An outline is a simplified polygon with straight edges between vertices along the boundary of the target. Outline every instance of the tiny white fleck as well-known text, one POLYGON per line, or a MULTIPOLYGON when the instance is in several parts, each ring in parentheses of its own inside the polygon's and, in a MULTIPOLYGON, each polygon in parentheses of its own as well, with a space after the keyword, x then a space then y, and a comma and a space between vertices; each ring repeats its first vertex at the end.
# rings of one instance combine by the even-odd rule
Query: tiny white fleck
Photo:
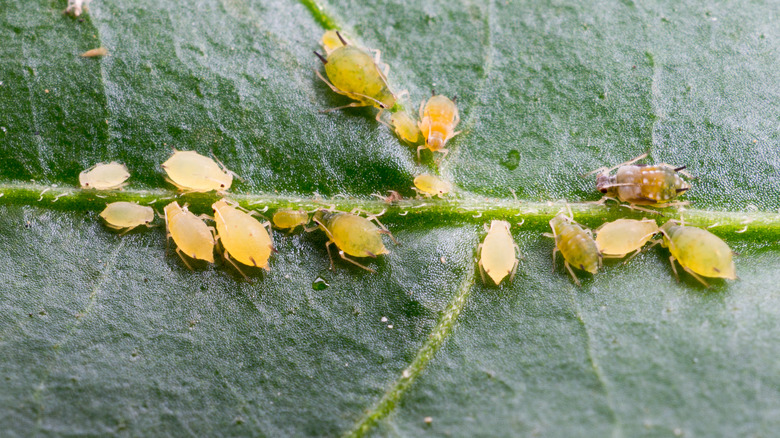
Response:
POLYGON ((382 322, 387 322, 388 320, 388 318, 384 317, 383 317, 379 320, 382 322))
POLYGON ((411 372, 407 369, 405 369, 402 373, 402 377, 405 378, 409 378, 411 376, 411 372))
POLYGON ((648 184, 649 182, 647 178, 644 178, 643 181, 644 184, 648 184))
POLYGON ((386 327, 389 329, 393 329, 393 325, 391 324, 386 327))
POLYGON ((673 431, 674 435, 677 436, 681 436, 682 434, 682 430, 679 428, 675 428, 673 431))

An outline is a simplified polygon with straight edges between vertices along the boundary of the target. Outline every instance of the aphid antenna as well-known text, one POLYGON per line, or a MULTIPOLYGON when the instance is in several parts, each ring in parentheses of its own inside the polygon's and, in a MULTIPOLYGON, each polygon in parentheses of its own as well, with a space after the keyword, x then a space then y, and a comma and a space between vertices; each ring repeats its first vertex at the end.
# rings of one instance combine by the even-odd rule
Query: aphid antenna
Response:
POLYGON ((314 54, 319 58, 323 65, 327 64, 328 60, 316 51, 313 51, 314 54))

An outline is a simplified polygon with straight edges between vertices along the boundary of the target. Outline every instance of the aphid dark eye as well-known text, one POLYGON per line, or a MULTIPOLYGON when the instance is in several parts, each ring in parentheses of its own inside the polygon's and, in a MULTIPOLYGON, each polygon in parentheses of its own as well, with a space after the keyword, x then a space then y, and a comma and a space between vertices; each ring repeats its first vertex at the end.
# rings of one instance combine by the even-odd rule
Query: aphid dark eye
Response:
POLYGON ((607 189, 603 188, 605 189, 600 189, 600 192, 604 194, 608 193, 607 192, 607 189))
POLYGON ((220 187, 224 188, 225 186, 225 184, 220 184, 220 187))

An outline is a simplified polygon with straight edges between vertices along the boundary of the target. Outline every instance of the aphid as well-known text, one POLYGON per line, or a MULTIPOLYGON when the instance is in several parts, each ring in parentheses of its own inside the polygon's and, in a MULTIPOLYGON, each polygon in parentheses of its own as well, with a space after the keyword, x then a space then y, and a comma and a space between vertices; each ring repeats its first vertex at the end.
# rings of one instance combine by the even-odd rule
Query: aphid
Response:
POLYGON ((518 266, 518 262, 515 251, 520 252, 518 246, 516 245, 510 232, 510 225, 507 221, 493 220, 490 225, 490 228, 483 242, 479 247, 480 253, 479 266, 482 279, 486 284, 484 273, 486 273, 493 281, 497 286, 508 274, 512 282, 518 266))
POLYGON ((168 238, 172 238, 177 247, 176 251, 188 268, 193 269, 185 258, 184 254, 194 259, 204 260, 213 263, 214 259, 213 255, 215 242, 213 228, 205 224, 203 220, 189 211, 186 205, 181 208, 175 200, 164 208, 164 214, 168 238))
POLYGON ((314 215, 313 220, 326 234, 329 240, 326 246, 331 263, 331 269, 333 269, 333 261, 330 250, 330 245, 335 243, 339 250, 339 256, 345 260, 371 272, 375 271, 349 258, 345 254, 355 257, 370 257, 375 258, 379 255, 390 253, 381 240, 381 234, 387 234, 397 243, 392 235, 378 220, 375 215, 364 218, 352 213, 324 210, 318 210, 314 215), (375 220, 376 225, 370 221, 375 220))
POLYGON ((65 11, 63 12, 66 14, 71 14, 76 17, 80 16, 83 10, 84 12, 88 12, 88 5, 91 0, 69 0, 65 11))
POLYGON ((400 139, 409 143, 414 144, 418 143, 421 135, 421 132, 417 123, 407 111, 403 110, 395 112, 390 116, 391 124, 394 128, 397 135, 400 139))
POLYGON ((321 39, 321 44, 323 48, 327 55, 328 55, 337 49, 344 46, 349 45, 349 43, 338 31, 332 30, 327 30, 323 35, 321 39))
POLYGON ((273 222, 276 227, 282 229, 289 229, 290 232, 298 226, 305 226, 309 221, 309 215, 306 211, 300 210, 280 209, 272 217, 273 222))
POLYGON ((108 55, 108 50, 104 47, 100 47, 98 48, 92 49, 85 52, 80 55, 82 57, 95 57, 104 56, 108 55))
POLYGON ((733 252, 723 240, 706 230, 694 227, 681 225, 672 219, 659 228, 663 234, 663 246, 668 247, 671 253, 670 260, 675 276, 678 276, 674 263, 676 259, 681 267, 699 281, 706 287, 710 286, 701 276, 719 278, 736 279, 735 265, 732 259, 733 252))
POLYGON ((624 257, 631 252, 636 251, 631 257, 632 258, 640 252, 642 248, 653 236, 659 232, 659 228, 655 220, 649 219, 638 220, 628 219, 618 219, 618 220, 604 224, 596 230, 596 237, 595 241, 603 256, 607 257, 620 258, 624 257))
POLYGON ((143 225, 149 226, 154 219, 154 210, 150 207, 128 202, 114 202, 107 205, 100 215, 105 221, 107 226, 115 230, 124 230, 122 234, 126 233, 138 226, 143 225))
POLYGON ((325 57, 314 51, 324 65, 325 71, 329 81, 316 71, 317 76, 327 84, 335 92, 346 96, 356 101, 348 105, 326 110, 326 112, 352 107, 372 106, 381 109, 375 118, 379 123, 387 124, 380 119, 384 110, 394 108, 396 101, 396 96, 390 91, 386 77, 387 71, 381 71, 379 67, 379 51, 374 58, 363 49, 350 45, 337 33, 337 35, 344 45, 335 49, 325 57))
POLYGON ((452 184, 434 175, 425 174, 415 177, 414 184, 418 191, 429 197, 437 195, 443 195, 450 192, 452 189, 452 184))
POLYGON ((167 161, 162 164, 162 168, 166 171, 169 181, 183 191, 192 192, 207 192, 212 190, 223 191, 229 189, 232 184, 234 174, 210 158, 201 155, 194 151, 174 151, 174 153, 167 161))
POLYGON ((219 238, 224 250, 224 256, 246 279, 246 276, 236 264, 231 260, 231 256, 237 261, 248 266, 260 267, 270 272, 269 257, 274 250, 272 239, 266 227, 271 227, 269 222, 262 224, 250 214, 240 210, 223 199, 212 205, 215 213, 214 217, 219 238))
POLYGON ((663 163, 655 165, 632 164, 648 156, 644 154, 629 161, 610 168, 601 168, 587 174, 598 173, 596 188, 605 195, 605 199, 611 198, 637 205, 647 205, 658 206, 669 203, 686 191, 690 189, 690 185, 678 175, 686 166, 676 167, 663 163), (610 171, 617 169, 616 176, 610 176, 610 171))
POLYGON ((437 95, 431 97, 427 102, 421 103, 419 114, 420 120, 418 126, 425 139, 425 145, 418 147, 417 152, 419 161, 421 149, 427 148, 433 152, 441 152, 445 156, 449 151, 444 148, 447 141, 460 132, 455 132, 454 130, 460 120, 458 109, 454 101, 442 95, 437 95))
POLYGON ((555 254, 559 250, 564 258, 564 265, 571 275, 577 285, 581 284, 571 268, 572 265, 579 269, 595 274, 601 265, 602 257, 600 252, 589 230, 585 230, 573 221, 573 219, 562 214, 559 214, 549 221, 553 232, 552 236, 555 240, 555 247, 553 250, 553 270, 555 265, 555 254))
POLYGON ((109 163, 100 163, 86 170, 82 171, 79 175, 79 181, 82 188, 87 189, 91 189, 104 190, 122 188, 123 184, 130 176, 127 168, 122 164, 115 162, 109 163))

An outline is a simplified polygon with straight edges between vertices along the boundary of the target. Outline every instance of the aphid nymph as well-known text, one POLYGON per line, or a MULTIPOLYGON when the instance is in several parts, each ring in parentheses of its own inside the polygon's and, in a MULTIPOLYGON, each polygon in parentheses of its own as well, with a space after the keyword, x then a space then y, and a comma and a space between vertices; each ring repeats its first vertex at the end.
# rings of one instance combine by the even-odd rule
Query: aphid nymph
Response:
POLYGON ((145 206, 130 202, 114 202, 107 205, 105 209, 100 214, 108 227, 117 230, 123 230, 122 235, 137 227, 143 225, 150 227, 155 215, 154 211, 151 207, 145 206))
POLYGON ((167 174, 169 181, 183 191, 190 192, 226 191, 231 187, 234 174, 210 158, 199 154, 194 151, 174 151, 174 155, 161 165, 167 174))
POLYGON ((213 204, 215 222, 220 242, 224 250, 224 256, 244 277, 248 278, 233 261, 232 258, 244 265, 258 267, 270 272, 269 258, 274 249, 271 235, 266 227, 270 228, 270 222, 262 224, 249 213, 240 210, 236 204, 223 199, 213 204))
POLYGON ((378 220, 376 216, 362 217, 356 214, 322 209, 315 212, 313 220, 321 230, 325 232, 329 240, 326 245, 331 264, 331 270, 334 266, 330 250, 330 244, 335 244, 339 250, 339 257, 361 268, 371 272, 375 271, 346 256, 347 255, 360 258, 367 257, 375 258, 380 255, 389 253, 381 238, 381 234, 387 234, 397 243, 392 235, 378 220), (370 221, 375 221, 376 225, 370 221))
POLYGON ((421 132, 417 123, 405 109, 392 114, 390 118, 391 124, 394 128, 396 135, 402 140, 411 144, 417 144, 421 136, 421 132))
POLYGON ((443 153, 445 157, 449 151, 444 148, 448 140, 459 133, 454 131, 460 120, 458 109, 454 101, 443 95, 434 95, 426 102, 421 103, 419 114, 420 120, 418 126, 425 139, 425 145, 418 147, 417 152, 420 161, 420 151, 426 148, 433 152, 438 152, 443 153))
POLYGON ((735 266, 733 260, 733 254, 730 248, 724 241, 707 230, 690 226, 684 226, 673 220, 668 220, 660 229, 663 234, 663 246, 669 248, 671 254, 670 260, 674 274, 679 279, 674 263, 676 259, 681 267, 708 288, 709 284, 701 277, 736 279, 735 266))
POLYGON ((421 193, 427 197, 431 197, 437 195, 441 196, 448 193, 452 190, 452 184, 434 175, 426 174, 415 177, 414 182, 414 189, 421 193))
POLYGON ((577 268, 591 273, 596 274, 602 262, 602 256, 589 230, 584 229, 571 218, 563 214, 559 214, 549 221, 553 233, 551 237, 555 238, 555 247, 553 250, 553 270, 555 265, 555 256, 557 251, 560 251, 564 259, 564 264, 577 286, 582 285, 571 268, 572 265, 577 268))
POLYGON ((79 181, 82 188, 87 189, 105 190, 121 188, 126 180, 130 177, 130 173, 125 165, 115 162, 108 163, 100 163, 90 168, 83 171, 79 174, 79 181))
POLYGON ((172 238, 177 247, 176 252, 188 268, 193 269, 184 256, 185 254, 194 259, 204 260, 210 263, 214 262, 213 256, 215 241, 213 232, 213 228, 208 226, 203 220, 189 211, 186 205, 182 207, 174 200, 164 208, 164 215, 168 238, 172 238))
POLYGON ((634 253, 629 259, 634 257, 640 252, 642 248, 655 234, 659 233, 659 228, 655 220, 649 219, 638 220, 630 219, 618 219, 618 220, 604 224, 596 230, 596 237, 595 241, 600 251, 604 257, 617 258, 622 258, 634 251, 634 253))
POLYGON ((479 245, 480 256, 478 265, 483 282, 487 284, 484 274, 486 273, 491 278, 495 285, 499 285, 502 280, 508 276, 512 282, 517 269, 518 261, 515 255, 520 253, 519 247, 515 243, 510 231, 510 225, 507 221, 493 220, 483 243, 479 245))
POLYGON ((303 210, 280 209, 272 216, 273 225, 280 229, 286 229, 292 232, 297 226, 306 226, 309 221, 309 213, 303 210))

